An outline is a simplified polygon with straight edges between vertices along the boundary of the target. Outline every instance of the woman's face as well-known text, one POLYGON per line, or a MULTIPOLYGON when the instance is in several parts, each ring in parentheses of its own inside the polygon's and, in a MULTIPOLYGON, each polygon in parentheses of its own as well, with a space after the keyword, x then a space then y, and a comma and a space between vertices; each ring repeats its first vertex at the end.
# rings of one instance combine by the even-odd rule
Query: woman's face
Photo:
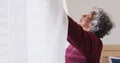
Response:
POLYGON ((84 28, 89 28, 89 25, 93 19, 93 18, 95 14, 92 12, 88 13, 90 14, 82 15, 82 19, 81 17, 79 24, 84 28))

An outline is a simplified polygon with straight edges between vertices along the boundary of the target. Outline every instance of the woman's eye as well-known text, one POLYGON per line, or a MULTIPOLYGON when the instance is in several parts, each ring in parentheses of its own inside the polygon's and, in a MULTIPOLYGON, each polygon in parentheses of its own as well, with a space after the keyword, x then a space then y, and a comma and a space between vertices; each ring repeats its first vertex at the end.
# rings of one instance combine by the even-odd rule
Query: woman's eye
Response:
POLYGON ((86 17, 88 15, 83 15, 83 17, 86 17))

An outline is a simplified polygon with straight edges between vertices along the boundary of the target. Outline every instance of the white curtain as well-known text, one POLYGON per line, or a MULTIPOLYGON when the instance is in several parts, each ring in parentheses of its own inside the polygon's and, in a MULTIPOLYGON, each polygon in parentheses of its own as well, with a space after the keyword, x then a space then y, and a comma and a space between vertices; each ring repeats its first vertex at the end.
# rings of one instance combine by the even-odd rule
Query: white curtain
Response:
POLYGON ((0 39, 0 63, 65 63, 65 47, 67 36, 67 27, 68 23, 67 22, 67 18, 64 12, 63 8, 63 4, 62 0, 0 0, 0 39))

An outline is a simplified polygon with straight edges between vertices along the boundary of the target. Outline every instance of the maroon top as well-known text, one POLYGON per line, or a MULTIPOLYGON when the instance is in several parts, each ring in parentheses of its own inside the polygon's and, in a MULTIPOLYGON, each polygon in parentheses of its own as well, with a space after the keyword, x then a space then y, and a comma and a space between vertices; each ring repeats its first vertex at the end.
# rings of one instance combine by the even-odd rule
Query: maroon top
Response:
POLYGON ((85 31, 82 29, 82 27, 75 22, 74 21, 74 20, 69 17, 68 18, 69 22, 68 35, 68 41, 69 41, 71 45, 66 49, 66 63, 100 63, 100 58, 103 45, 101 41, 94 33, 85 31))

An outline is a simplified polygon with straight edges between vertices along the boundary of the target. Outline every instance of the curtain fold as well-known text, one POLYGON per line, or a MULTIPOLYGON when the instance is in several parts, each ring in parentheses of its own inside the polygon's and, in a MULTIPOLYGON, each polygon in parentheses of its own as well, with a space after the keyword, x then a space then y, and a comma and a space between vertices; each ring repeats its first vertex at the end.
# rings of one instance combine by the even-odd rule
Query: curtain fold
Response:
POLYGON ((68 25, 67 18, 63 9, 63 4, 62 0, 0 0, 0 30, 3 32, 0 32, 0 63, 65 63, 65 47, 67 36, 67 29, 68 25))
POLYGON ((25 15, 26 11, 25 5, 26 6, 25 0, 8 0, 8 18, 9 24, 8 25, 9 31, 8 36, 9 34, 9 44, 11 48, 11 56, 10 57, 12 58, 12 62, 10 63, 27 63, 28 62, 27 53, 28 55, 27 51, 28 47, 27 49, 27 28, 26 13, 25 15))

